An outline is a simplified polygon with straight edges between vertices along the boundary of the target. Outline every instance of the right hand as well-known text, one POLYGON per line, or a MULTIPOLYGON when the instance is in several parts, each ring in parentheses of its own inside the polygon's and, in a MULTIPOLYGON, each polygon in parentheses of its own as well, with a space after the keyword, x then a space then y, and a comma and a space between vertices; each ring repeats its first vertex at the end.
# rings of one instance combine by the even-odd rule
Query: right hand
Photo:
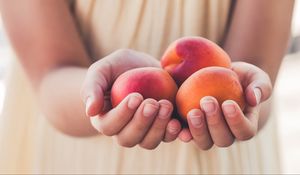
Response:
POLYGON ((81 91, 81 95, 86 107, 86 113, 90 118, 91 123, 94 128, 101 133, 108 136, 114 136, 118 140, 119 144, 125 147, 131 147, 138 145, 146 149, 153 149, 157 147, 161 141, 170 142, 176 139, 181 129, 179 121, 175 119, 171 119, 173 108, 172 104, 167 100, 163 100, 157 101, 153 99, 143 99, 142 95, 138 93, 129 94, 119 105, 114 108, 111 107, 110 98, 108 91, 118 76, 128 70, 141 67, 159 67, 160 65, 158 60, 144 53, 126 49, 121 49, 105 57, 91 65, 88 70, 81 91))

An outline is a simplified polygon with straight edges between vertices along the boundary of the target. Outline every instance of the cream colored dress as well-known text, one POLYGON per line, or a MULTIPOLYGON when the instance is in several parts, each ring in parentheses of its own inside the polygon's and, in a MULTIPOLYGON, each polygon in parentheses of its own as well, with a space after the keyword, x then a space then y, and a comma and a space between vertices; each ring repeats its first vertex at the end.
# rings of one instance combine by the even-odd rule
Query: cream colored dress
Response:
MULTIPOLYGON (((5 101, 4 112, 0 119, 0 173, 277 173, 279 169, 276 128, 274 117, 272 117, 262 131, 254 138, 249 141, 236 143, 228 148, 214 148, 208 151, 201 151, 192 143, 187 144, 177 141, 168 144, 163 143, 156 149, 151 151, 142 149, 137 146, 133 148, 124 148, 120 146, 110 137, 100 136, 85 138, 75 138, 62 134, 54 129, 44 118, 35 103, 33 94, 28 82, 18 62, 14 60, 8 79, 7 97, 5 101)), ((145 52, 159 58, 170 42, 182 36, 194 35, 206 37, 216 42, 222 39, 227 22, 231 2, 227 0, 150 0, 146 1, 138 0, 100 0, 96 1, 82 0, 76 2, 72 7, 85 43, 93 59, 99 59, 119 48, 130 48, 145 52)))

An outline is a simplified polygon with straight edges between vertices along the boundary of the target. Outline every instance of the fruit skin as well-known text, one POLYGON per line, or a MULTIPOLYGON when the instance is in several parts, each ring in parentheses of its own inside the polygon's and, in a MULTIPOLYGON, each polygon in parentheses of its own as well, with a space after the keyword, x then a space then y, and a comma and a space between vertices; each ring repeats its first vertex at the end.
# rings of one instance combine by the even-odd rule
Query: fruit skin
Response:
POLYGON ((200 70, 191 75, 181 86, 178 91, 176 98, 176 103, 178 112, 182 118, 186 120, 187 114, 190 110, 200 107, 200 101, 203 97, 208 96, 215 97, 220 105, 226 100, 234 100, 241 108, 243 110, 245 106, 245 103, 243 89, 239 81, 237 74, 230 69, 219 67, 208 67, 200 70))
POLYGON ((166 99, 170 101, 171 103, 175 104, 175 99, 178 88, 175 82, 169 74, 164 70, 160 68, 148 67, 138 68, 127 71, 119 76, 114 83, 111 89, 111 101, 113 107, 117 106, 127 95, 131 93, 136 92, 140 93, 144 98, 144 99, 148 98, 152 98, 156 100, 166 99))
POLYGON ((230 64, 231 62, 230 58, 226 52, 215 43, 207 39, 200 37, 183 37, 173 42, 167 49, 163 55, 161 61, 161 65, 165 70, 169 72, 178 85, 180 85, 191 75, 195 72, 202 68, 210 66, 218 66, 223 67, 230 68, 230 64))

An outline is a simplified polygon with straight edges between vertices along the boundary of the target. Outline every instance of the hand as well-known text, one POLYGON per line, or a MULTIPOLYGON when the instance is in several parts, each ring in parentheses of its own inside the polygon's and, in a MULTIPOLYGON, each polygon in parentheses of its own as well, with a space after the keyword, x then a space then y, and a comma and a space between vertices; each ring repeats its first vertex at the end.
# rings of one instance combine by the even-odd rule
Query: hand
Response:
POLYGON ((200 108, 191 110, 188 114, 188 120, 189 130, 187 129, 182 130, 179 136, 180 139, 187 142, 193 139, 197 146, 201 149, 205 150, 209 149, 214 145, 221 147, 227 147, 234 143, 235 139, 240 141, 247 140, 255 136, 258 130, 260 111, 260 104, 265 101, 270 97, 272 90, 272 85, 269 76, 264 71, 253 65, 242 62, 232 63, 232 70, 237 73, 244 90, 246 102, 247 102, 246 107, 243 112, 237 104, 237 103, 231 100, 227 100, 220 106, 215 98, 209 96, 205 97, 200 100, 200 108))
POLYGON ((91 116, 91 123, 94 128, 101 133, 108 136, 115 136, 121 146, 132 147, 138 144, 142 147, 148 149, 153 149, 158 146, 161 141, 169 142, 175 140, 181 128, 179 121, 175 119, 170 120, 173 109, 172 104, 166 100, 157 101, 153 99, 143 99, 142 95, 135 93, 130 94, 116 107, 112 109, 110 102, 110 97, 108 91, 117 77, 124 72, 131 69, 141 67, 159 67, 160 65, 156 59, 146 54, 130 50, 119 50, 92 64, 88 70, 81 92, 83 100, 86 106, 86 112, 87 116, 91 116))

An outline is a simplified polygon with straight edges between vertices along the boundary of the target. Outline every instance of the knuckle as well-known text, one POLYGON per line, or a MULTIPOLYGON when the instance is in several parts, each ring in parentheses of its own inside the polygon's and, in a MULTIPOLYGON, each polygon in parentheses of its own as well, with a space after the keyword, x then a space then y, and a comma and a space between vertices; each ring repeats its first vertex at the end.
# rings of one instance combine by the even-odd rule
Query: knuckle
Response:
POLYGON ((228 139, 228 140, 221 142, 218 143, 217 141, 215 144, 216 146, 221 147, 227 147, 231 146, 234 142, 234 140, 232 139, 228 139))
POLYGON ((249 140, 255 136, 256 134, 256 132, 252 130, 250 132, 240 135, 237 137, 238 140, 243 141, 249 140))
POLYGON ((145 149, 149 150, 153 150, 160 144, 158 143, 150 143, 152 144, 143 142, 140 144, 139 145, 139 146, 145 149))
POLYGON ((202 135, 198 137, 194 135, 193 134, 194 141, 198 147, 199 148, 202 150, 209 150, 214 144, 212 140, 205 135, 202 134, 202 135))
POLYGON ((175 136, 167 133, 166 134, 163 139, 163 142, 168 143, 173 141, 177 138, 175 136))
POLYGON ((198 145, 199 148, 203 150, 208 150, 212 148, 213 144, 214 143, 207 143, 209 144, 202 145, 198 145))
POLYGON ((245 141, 250 139, 254 136, 246 135, 242 135, 244 136, 238 136, 237 139, 241 141, 245 141))
POLYGON ((115 135, 115 131, 110 127, 106 127, 100 126, 99 131, 100 132, 104 135, 108 136, 112 136, 115 135))
POLYGON ((119 145, 123 146, 124 147, 130 148, 135 146, 137 144, 131 141, 126 138, 120 137, 118 137, 117 140, 119 145))

